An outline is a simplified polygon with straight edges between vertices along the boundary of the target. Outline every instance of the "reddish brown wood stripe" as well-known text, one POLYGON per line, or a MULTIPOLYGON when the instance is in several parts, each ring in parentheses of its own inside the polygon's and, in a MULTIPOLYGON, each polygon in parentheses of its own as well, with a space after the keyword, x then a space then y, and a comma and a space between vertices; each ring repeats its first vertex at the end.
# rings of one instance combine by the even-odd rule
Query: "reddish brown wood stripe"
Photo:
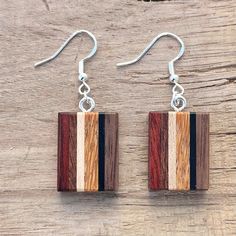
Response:
POLYGON ((75 132, 70 133, 76 125, 74 114, 70 113, 59 113, 58 118, 59 123, 58 128, 58 191, 75 191, 76 186, 75 177, 74 173, 71 173, 76 171, 76 162, 75 164, 76 156, 76 144, 73 139, 75 138, 75 132))
POLYGON ((150 112, 149 115, 149 190, 161 190, 168 189, 168 113, 162 113, 150 112))

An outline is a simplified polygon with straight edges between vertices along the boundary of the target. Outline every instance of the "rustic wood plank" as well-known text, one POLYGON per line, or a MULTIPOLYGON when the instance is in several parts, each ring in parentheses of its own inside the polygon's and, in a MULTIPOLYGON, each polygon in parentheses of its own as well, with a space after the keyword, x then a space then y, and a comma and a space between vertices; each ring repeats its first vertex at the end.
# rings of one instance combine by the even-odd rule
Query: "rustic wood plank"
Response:
POLYGON ((105 129, 105 170, 104 175, 105 173, 104 180, 104 190, 107 191, 114 191, 118 189, 118 152, 119 154, 118 149, 119 148, 118 141, 118 113, 106 113, 105 116, 105 123, 104 121, 105 129))
POLYGON ((0 63, 1 67, 0 140, 0 210, 0 235, 7 235, 121 235, 135 236, 140 235, 212 235, 216 236, 235 235, 236 229, 236 157, 236 125, 235 34, 235 14, 236 2, 232 0, 190 0, 147 2, 122 0, 104 1, 93 0, 81 1, 38 1, 22 0, 20 1, 1 1, 0 7, 1 29, 1 52, 0 63), (71 33, 78 29, 87 29, 94 33, 98 41, 98 54, 85 64, 85 72, 88 74, 92 95, 96 102, 96 111, 119 112, 120 130, 119 192, 115 194, 57 194, 55 187, 57 176, 57 115, 59 111, 78 111, 77 80, 78 62, 90 51, 92 44, 86 36, 77 37, 55 61, 35 70, 32 63, 51 55, 71 33), (210 164, 210 189, 204 193, 197 191, 184 193, 162 192, 148 192, 148 112, 153 110, 158 111, 170 111, 171 85, 168 79, 167 63, 177 55, 179 45, 169 38, 163 38, 138 64, 117 70, 115 64, 135 57, 159 33, 164 30, 178 34, 185 41, 186 49, 184 57, 175 64, 176 73, 180 76, 180 83, 184 87, 188 105, 186 111, 211 113, 210 132, 211 147, 210 164))
POLYGON ((209 187, 209 114, 203 113, 197 113, 196 120, 196 137, 197 143, 196 141, 197 160, 196 165, 197 163, 196 169, 197 175, 196 184, 196 188, 202 190, 207 190, 209 187))
POLYGON ((84 187, 85 191, 98 191, 98 126, 98 113, 96 112, 89 112, 85 113, 85 140, 84 144, 85 150, 85 158, 84 156, 85 162, 85 171, 84 176, 85 174, 85 180, 84 187))
POLYGON ((177 184, 177 190, 189 190, 190 188, 190 165, 189 161, 190 151, 190 117, 189 112, 178 112, 176 115, 176 164, 177 168, 176 172, 177 184))

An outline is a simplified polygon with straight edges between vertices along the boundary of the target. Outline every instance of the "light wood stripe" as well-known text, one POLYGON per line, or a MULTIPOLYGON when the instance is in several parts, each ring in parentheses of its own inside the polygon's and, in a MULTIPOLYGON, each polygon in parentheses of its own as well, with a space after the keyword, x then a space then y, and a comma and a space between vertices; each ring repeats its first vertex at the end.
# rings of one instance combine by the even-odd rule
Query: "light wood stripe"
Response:
POLYGON ((168 117, 168 189, 171 190, 176 190, 176 112, 169 112, 168 117))
POLYGON ((85 178, 84 187, 85 191, 98 191, 98 126, 98 113, 94 112, 88 112, 90 113, 85 113, 85 141, 84 145, 85 149, 85 157, 84 155, 85 161, 85 168, 84 172, 85 174, 85 178))
POLYGON ((85 130, 85 113, 83 112, 78 112, 77 115, 77 181, 76 183, 77 191, 84 191, 84 148, 85 130))
POLYGON ((189 112, 179 112, 177 113, 176 114, 176 132, 177 130, 176 137, 176 154, 177 174, 176 172, 177 178, 177 190, 189 190, 190 188, 190 166, 189 162, 190 148, 190 116, 189 112))

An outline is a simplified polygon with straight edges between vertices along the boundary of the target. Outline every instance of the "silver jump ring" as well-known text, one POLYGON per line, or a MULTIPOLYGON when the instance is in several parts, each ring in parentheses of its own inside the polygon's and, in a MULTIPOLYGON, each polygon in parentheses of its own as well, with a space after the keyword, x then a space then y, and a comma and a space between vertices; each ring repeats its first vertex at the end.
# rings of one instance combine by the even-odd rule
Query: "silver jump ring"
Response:
POLYGON ((90 112, 94 109, 96 104, 95 105, 95 101, 90 97, 86 96, 82 98, 79 103, 79 108, 80 108, 82 112, 90 112), (85 102, 91 106, 87 109, 85 107, 84 109, 84 104, 85 102))
POLYGON ((184 89, 181 85, 176 82, 175 83, 175 84, 172 90, 173 95, 174 94, 178 94, 183 95, 184 93, 184 89))
POLYGON ((79 87, 79 92, 81 95, 85 95, 89 93, 90 92, 90 88, 86 82, 84 80, 83 82, 79 87), (81 90, 84 89, 83 91, 81 90))
POLYGON ((176 94, 178 95, 173 95, 173 97, 171 101, 171 106, 175 111, 179 112, 183 110, 186 106, 187 104, 186 99, 180 94, 176 94))

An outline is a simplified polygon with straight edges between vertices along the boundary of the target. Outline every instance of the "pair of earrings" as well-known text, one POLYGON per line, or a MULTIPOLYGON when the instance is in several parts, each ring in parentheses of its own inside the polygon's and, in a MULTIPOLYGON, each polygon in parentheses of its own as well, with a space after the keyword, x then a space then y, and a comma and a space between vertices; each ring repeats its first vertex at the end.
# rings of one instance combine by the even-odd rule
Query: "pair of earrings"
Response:
MULTIPOLYGON (((74 33, 65 41, 55 54, 48 58, 35 64, 35 67, 42 65, 56 58, 75 36, 85 33, 92 39, 94 46, 90 53, 83 59, 79 63, 79 76, 78 78, 81 83, 79 87, 79 93, 83 96, 79 103, 80 112, 60 112, 58 115, 58 182, 57 187, 58 191, 92 192, 101 191, 113 191, 117 190, 118 184, 118 113, 91 112, 95 109, 95 103, 93 99, 90 95, 90 86, 87 84, 88 78, 84 70, 84 63, 96 53, 97 47, 97 41, 94 35, 90 31, 82 30, 74 33)), ((179 53, 168 65, 170 77, 170 82, 174 85, 172 92, 171 106, 175 112, 149 112, 149 152, 148 156, 149 164, 148 170, 149 174, 149 191, 164 190, 176 190, 180 191, 197 190, 207 190, 209 186, 209 113, 181 112, 186 106, 186 100, 183 95, 184 91, 183 87, 178 83, 179 77, 175 74, 174 63, 183 56, 185 50, 183 41, 179 37, 174 34, 166 32, 157 36, 153 40, 135 60, 117 64, 117 66, 125 66, 133 64, 140 60, 161 37, 171 37, 177 40, 180 45, 180 49, 179 53)))

